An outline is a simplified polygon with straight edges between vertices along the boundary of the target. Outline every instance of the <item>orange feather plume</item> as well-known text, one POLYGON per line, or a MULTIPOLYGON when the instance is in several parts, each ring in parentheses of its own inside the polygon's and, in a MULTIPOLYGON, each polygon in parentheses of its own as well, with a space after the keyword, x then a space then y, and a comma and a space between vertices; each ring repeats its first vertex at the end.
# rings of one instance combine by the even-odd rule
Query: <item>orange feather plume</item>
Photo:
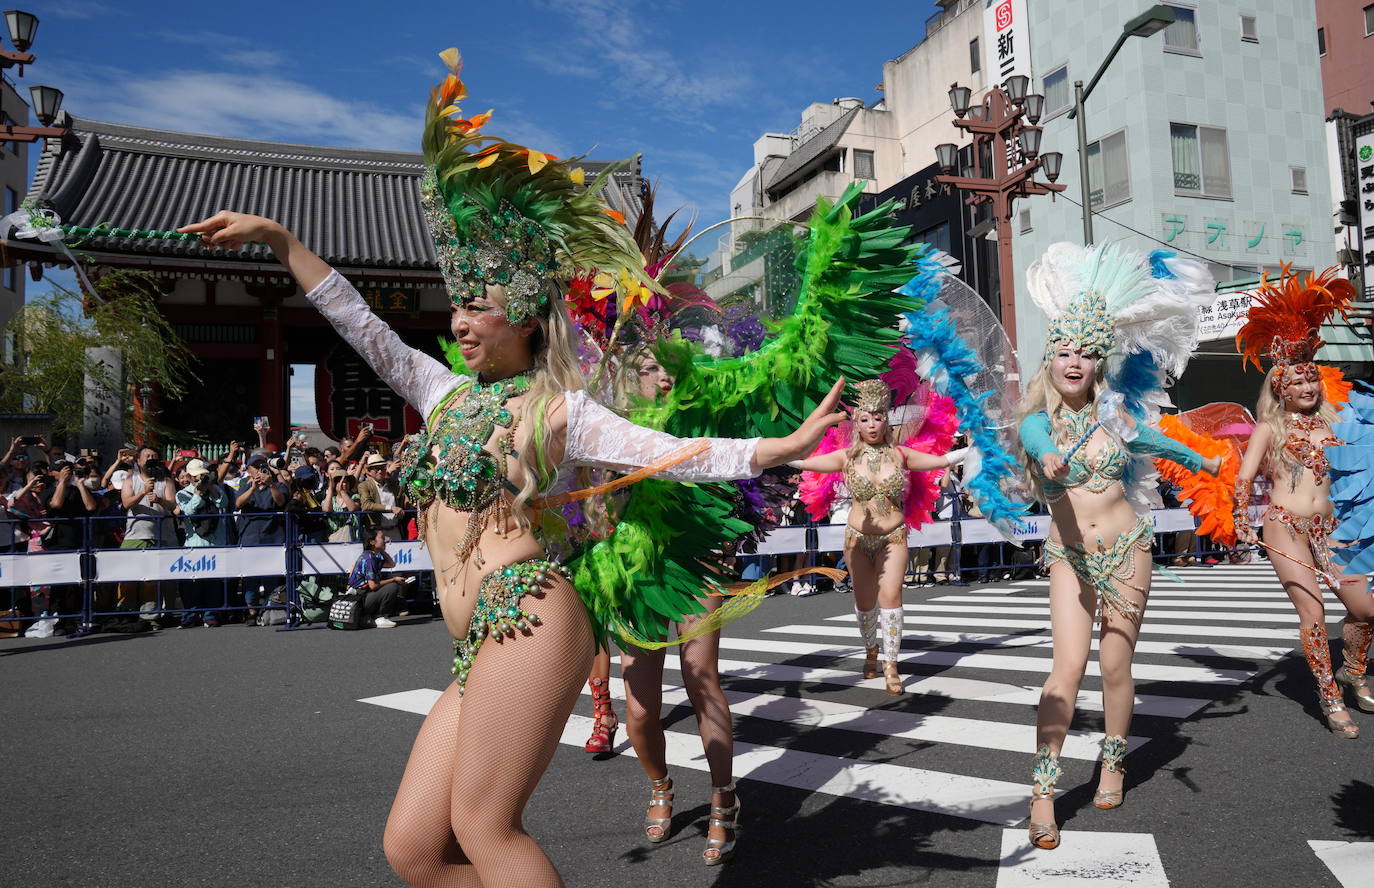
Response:
POLYGON ((1338 368, 1322 364, 1319 368, 1324 399, 1335 406, 1338 410, 1343 409, 1345 404, 1349 402, 1351 392, 1354 384, 1345 379, 1344 375, 1338 368))
POLYGON ((1262 371, 1261 356, 1277 357, 1284 363, 1307 362, 1322 343, 1318 335, 1319 328, 1338 312, 1345 315, 1356 296, 1355 288, 1348 280, 1337 276, 1340 266, 1330 267, 1319 274, 1295 274, 1284 264, 1277 283, 1270 281, 1267 274, 1262 277, 1260 286, 1252 294, 1253 303, 1248 310, 1246 322, 1237 334, 1236 343, 1244 363, 1251 363, 1262 371))
POLYGON ((1204 456, 1221 458, 1221 468, 1216 476, 1191 471, 1171 461, 1156 459, 1154 463, 1162 478, 1180 490, 1180 499, 1185 501, 1190 514, 1202 520, 1195 533, 1207 536, 1223 547, 1233 547, 1238 539, 1233 517, 1235 480, 1239 471, 1240 455, 1232 442, 1204 436, 1186 427, 1177 416, 1165 415, 1160 418, 1159 431, 1204 456))

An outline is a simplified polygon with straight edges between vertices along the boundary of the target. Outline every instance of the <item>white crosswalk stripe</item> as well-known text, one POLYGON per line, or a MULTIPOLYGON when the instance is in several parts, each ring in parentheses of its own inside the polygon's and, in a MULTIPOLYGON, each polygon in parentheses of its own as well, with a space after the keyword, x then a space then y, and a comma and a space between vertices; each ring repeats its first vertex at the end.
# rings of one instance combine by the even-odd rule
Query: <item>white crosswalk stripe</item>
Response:
MULTIPOLYGON (((897 701, 882 694, 883 679, 864 679, 858 666, 863 656, 850 597, 829 596, 835 607, 823 616, 750 630, 747 620, 724 630, 718 670, 736 723, 735 775, 798 789, 1000 825, 1006 828, 997 888, 1038 884, 1052 868, 1062 876, 1119 871, 1131 875, 1122 885, 1168 886, 1150 834, 1079 834, 1049 856, 1027 849, 1024 828, 1029 770, 1035 746, 1034 708, 1053 657, 1045 582, 1034 580, 976 589, 908 591, 902 665, 907 696, 897 701), (895 739, 921 748, 963 750, 962 757, 939 756, 940 766, 924 767, 919 754, 898 764, 884 759, 877 745, 895 739), (839 736, 871 738, 870 761, 839 736), (1070 860, 1066 848, 1090 849, 1070 860)), ((1294 650, 1297 620, 1271 569, 1266 566, 1180 570, 1181 587, 1156 578, 1137 649, 1134 673, 1138 688, 1133 753, 1218 699, 1232 697, 1241 686, 1294 650)), ((694 733, 667 730, 667 756, 671 766, 704 771, 707 763, 694 733)), ((1092 762, 1099 756, 1099 731, 1071 730, 1061 753, 1067 761, 1092 762)), ((665 656, 664 707, 690 706, 682 681, 680 657, 671 649, 665 656)), ((439 692, 423 689, 363 701, 411 712, 426 712, 439 692)), ((1093 658, 1076 706, 1087 714, 1101 712, 1100 667, 1093 658)), ((580 748, 590 733, 592 720, 575 714, 563 731, 562 743, 580 748)), ((613 677, 612 698, 624 700, 624 683, 613 677)), ((1090 780, 1091 766, 1078 765, 1073 774, 1090 780)), ((616 752, 633 756, 629 743, 621 741, 616 752)))

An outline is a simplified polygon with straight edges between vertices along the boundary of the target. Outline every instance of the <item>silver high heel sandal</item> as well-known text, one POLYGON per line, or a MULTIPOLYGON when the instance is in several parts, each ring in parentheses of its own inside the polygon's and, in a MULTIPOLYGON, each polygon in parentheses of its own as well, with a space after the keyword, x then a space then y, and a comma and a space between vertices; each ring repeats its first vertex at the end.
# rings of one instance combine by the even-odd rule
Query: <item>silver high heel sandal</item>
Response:
MULTIPOLYGON (((738 833, 738 822, 741 805, 737 794, 734 804, 728 807, 711 806, 708 827, 717 827, 735 832, 735 838, 724 840, 707 837, 707 846, 702 855, 705 865, 712 866, 723 864, 731 858, 736 848, 738 833)), ((736 785, 733 780, 723 787, 712 787, 712 794, 736 793, 736 785)))
MULTIPOLYGON (((1122 762, 1127 750, 1127 739, 1120 735, 1109 735, 1101 741, 1103 770, 1121 774, 1124 780, 1126 770, 1122 762)), ((1119 807, 1124 801, 1124 784, 1122 790, 1096 790, 1092 801, 1096 808, 1105 810, 1119 807)))
POLYGON ((650 843, 660 843, 666 840, 669 836, 674 795, 671 777, 666 775, 663 779, 651 780, 652 793, 649 807, 667 808, 670 816, 664 817, 650 817, 646 815, 643 828, 645 837, 650 843), (658 829, 657 833, 650 830, 658 829))

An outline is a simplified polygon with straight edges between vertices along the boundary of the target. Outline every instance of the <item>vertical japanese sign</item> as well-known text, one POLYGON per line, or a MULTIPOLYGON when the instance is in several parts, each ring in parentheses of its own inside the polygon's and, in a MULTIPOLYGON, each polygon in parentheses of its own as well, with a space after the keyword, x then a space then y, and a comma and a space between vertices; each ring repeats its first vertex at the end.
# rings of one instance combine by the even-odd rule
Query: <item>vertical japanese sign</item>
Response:
POLYGON ((86 350, 91 367, 85 375, 82 446, 98 449, 108 463, 123 444, 122 356, 118 348, 94 347, 86 350))
POLYGON ((985 70, 989 86, 1003 84, 1008 77, 1018 74, 1031 77, 1030 44, 1028 30, 1027 5, 1026 0, 986 0, 984 23, 985 70))
POLYGON ((1366 283, 1374 278, 1374 133, 1369 133, 1358 138, 1355 145, 1357 196, 1360 208, 1360 227, 1362 235, 1363 254, 1360 260, 1366 283))

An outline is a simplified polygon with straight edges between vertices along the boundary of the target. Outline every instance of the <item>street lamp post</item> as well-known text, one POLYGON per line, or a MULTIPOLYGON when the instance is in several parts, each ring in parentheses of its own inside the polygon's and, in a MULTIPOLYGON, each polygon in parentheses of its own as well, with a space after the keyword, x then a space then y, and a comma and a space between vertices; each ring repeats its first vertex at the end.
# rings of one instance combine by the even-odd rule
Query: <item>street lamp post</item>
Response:
POLYGON ((1091 245, 1094 241, 1091 204, 1089 171, 1087 157, 1087 140, 1084 104, 1106 70, 1128 38, 1133 36, 1148 37, 1175 22, 1176 14, 1172 8, 1163 4, 1157 4, 1128 21, 1109 52, 1085 88, 1081 80, 1074 81, 1075 103, 1068 116, 1072 119, 1076 118, 1081 188, 1083 229, 1085 245, 1091 245))
MULTIPOLYGON (((41 138, 65 136, 68 129, 52 125, 58 117, 63 96, 61 90, 44 86, 30 87, 30 95, 35 114, 42 126, 36 127, 5 125, 0 135, 0 142, 34 142, 41 138)), ((16 48, 12 51, 0 47, 0 69, 6 69, 17 65, 19 77, 23 76, 24 66, 35 63, 36 57, 28 51, 34 40, 39 22, 37 17, 24 10, 4 10, 4 15, 11 42, 16 48)))
POLYGON ((1061 152, 1041 152, 1041 128, 1031 125, 1038 121, 1043 107, 1043 96, 1027 94, 1028 78, 1019 75, 1009 78, 1005 88, 992 87, 980 105, 970 106, 971 90, 956 84, 949 91, 955 126, 973 137, 973 156, 971 168, 956 175, 959 147, 951 142, 936 146, 937 161, 945 173, 934 180, 970 193, 965 200, 971 205, 990 201, 998 239, 999 315, 1012 343, 1016 345, 1015 302, 1015 280, 1012 268, 1012 215, 1015 198, 1056 193, 1066 187, 1055 183, 1062 165, 1061 152), (1041 169, 1050 182, 1038 182, 1033 178, 1036 171, 1041 169), (990 160, 990 168, 984 168, 984 158, 990 160))

